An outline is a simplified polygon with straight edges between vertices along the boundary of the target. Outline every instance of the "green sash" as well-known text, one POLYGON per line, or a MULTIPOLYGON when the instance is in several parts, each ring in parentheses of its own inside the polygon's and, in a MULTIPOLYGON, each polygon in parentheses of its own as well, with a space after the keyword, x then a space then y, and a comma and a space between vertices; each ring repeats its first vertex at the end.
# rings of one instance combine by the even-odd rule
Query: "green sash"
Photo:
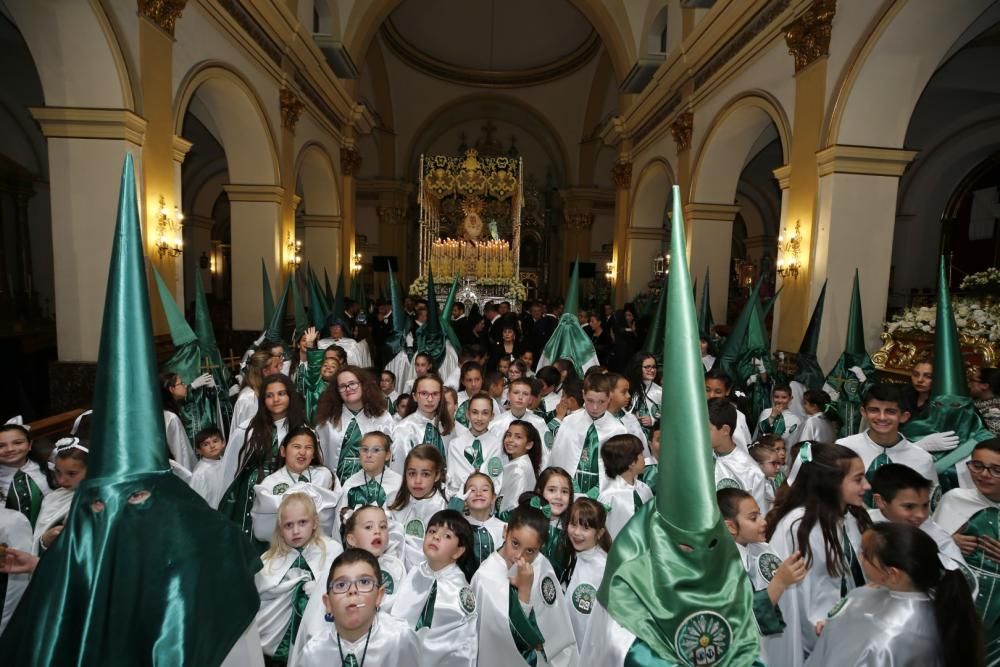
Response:
POLYGON ((761 632, 765 636, 779 634, 785 629, 786 625, 778 606, 772 603, 770 598, 766 589, 758 591, 755 591, 753 595, 753 612, 761 632))
POLYGON ((550 562, 559 580, 561 581, 569 566, 570 556, 566 547, 564 537, 564 532, 558 523, 550 524, 546 542, 542 548, 542 552, 550 562))
POLYGON ((421 613, 414 628, 415 632, 423 628, 429 628, 432 626, 437 589, 437 581, 435 580, 431 588, 424 605, 421 613))
POLYGON ((19 469, 15 474, 7 493, 6 508, 22 513, 29 521, 33 529, 40 511, 43 498, 43 493, 32 477, 19 469))
POLYGON ((470 448, 467 448, 464 452, 465 457, 472 466, 477 470, 479 470, 483 463, 482 447, 479 439, 477 438, 473 440, 470 448))
POLYGON ((543 650, 545 640, 536 621, 534 610, 526 617, 518 597, 518 592, 514 585, 509 585, 509 626, 516 648, 528 665, 536 667, 538 658, 537 652, 543 650))
POLYGON ((351 420, 343 438, 337 463, 337 476, 342 484, 360 469, 359 447, 362 437, 356 418, 357 413, 351 412, 351 420))
POLYGON ((588 429, 575 476, 574 483, 577 493, 587 494, 591 489, 599 486, 599 447, 600 443, 596 426, 592 423, 588 429))
MULTIPOLYGON (((987 643, 987 650, 990 654, 1000 650, 1000 564, 989 558, 982 550, 978 549, 966 558, 967 564, 976 576, 979 584, 976 605, 983 620, 983 625, 987 643)), ((989 507, 981 510, 972 516, 963 532, 965 535, 1000 539, 1000 509, 989 507)))
POLYGON ((647 464, 640 478, 645 483, 649 486, 655 496, 657 487, 658 467, 658 463, 653 463, 651 464, 647 464))
MULTIPOLYGON (((273 658, 287 660, 291 647, 294 643, 309 597, 304 591, 305 581, 299 581, 293 590, 291 602, 292 614, 288 627, 279 645, 276 649, 273 658)), ((299 553, 292 567, 301 569, 309 573, 312 579, 316 579, 302 553, 298 548, 299 553)))
POLYGON ((466 427, 469 427, 468 412, 470 401, 467 399, 457 408, 455 416, 455 421, 466 427))
MULTIPOLYGON (((881 453, 875 457, 865 473, 866 478, 870 483, 873 478, 875 473, 878 469, 892 462, 891 461, 884 448, 881 453)), ((865 492, 864 499, 865 505, 870 508, 874 508, 873 491, 870 489, 865 492)))
POLYGON ((368 479, 366 474, 366 480, 364 484, 352 488, 348 491, 346 507, 352 507, 371 505, 384 506, 387 496, 386 491, 379 481, 374 478, 368 479))
POLYGON ((443 457, 447 460, 447 455, 440 432, 434 423, 428 423, 425 428, 424 437, 422 442, 417 444, 431 444, 436 447, 443 457))
POLYGON ((490 532, 483 526, 473 526, 473 540, 472 557, 476 566, 472 569, 477 569, 496 549, 490 532))
POLYGON ((844 555, 844 561, 843 565, 845 570, 849 571, 854 585, 852 588, 848 588, 847 579, 847 572, 844 572, 841 577, 841 598, 845 597, 851 589, 861 587, 865 585, 865 580, 863 572, 847 533, 846 526, 842 526, 842 533, 841 538, 844 555))
POLYGON ((644 504, 642 499, 636 490, 633 490, 633 499, 634 509, 637 511, 644 504))
POLYGON ((772 434, 780 438, 785 433, 786 427, 783 414, 780 414, 774 421, 772 424, 767 417, 759 422, 758 427, 761 434, 772 434))

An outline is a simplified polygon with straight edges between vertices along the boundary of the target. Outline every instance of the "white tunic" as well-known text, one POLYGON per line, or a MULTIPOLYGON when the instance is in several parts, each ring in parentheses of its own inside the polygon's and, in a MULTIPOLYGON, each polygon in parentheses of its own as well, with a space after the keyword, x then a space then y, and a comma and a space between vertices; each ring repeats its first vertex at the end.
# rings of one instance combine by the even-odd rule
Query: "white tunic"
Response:
POLYGON ((736 428, 732 435, 733 442, 745 452, 748 452, 749 446, 752 442, 752 437, 748 425, 746 417, 740 410, 737 410, 737 423, 736 428))
POLYGON ((529 457, 526 454, 505 464, 502 476, 502 484, 498 493, 497 501, 501 512, 512 510, 518 505, 518 499, 522 493, 534 490, 536 483, 536 476, 529 457))
POLYGON ((573 573, 565 592, 577 645, 581 649, 592 619, 598 589, 602 581, 607 560, 607 553, 598 545, 577 554, 573 573))
POLYGON ((714 453, 715 465, 715 476, 716 490, 727 488, 738 488, 751 494, 764 514, 770 510, 770 500, 768 494, 769 483, 757 463, 739 447, 735 447, 730 453, 722 455, 714 453))
POLYGON ((44 473, 36 462, 28 458, 23 465, 19 467, 0 465, 0 508, 7 501, 7 494, 10 489, 14 477, 18 471, 22 471, 30 477, 35 483, 44 496, 48 495, 52 490, 44 473))
MULTIPOLYGON (((235 402, 232 416, 230 424, 229 443, 234 443, 233 435, 236 429, 241 425, 250 421, 256 415, 259 403, 257 395, 250 386, 245 386, 240 391, 235 402)), ((237 447, 242 443, 236 442, 237 447)))
POLYGON ((447 507, 447 502, 441 494, 435 491, 431 496, 421 499, 415 499, 411 498, 407 506, 401 509, 389 511, 390 525, 393 521, 400 526, 403 532, 404 540, 402 552, 404 565, 408 571, 425 561, 423 550, 423 541, 429 520, 435 513, 447 507))
POLYGON ((224 467, 221 457, 218 459, 200 459, 194 469, 190 483, 191 488, 204 498, 211 508, 216 509, 226 489, 223 478, 224 467))
MULTIPOLYGON (((472 580, 472 587, 479 605, 479 654, 478 667, 508 667, 525 663, 518 651, 509 627, 510 575, 506 563, 499 553, 494 553, 482 564, 472 580)), ((544 638, 544 653, 537 652, 538 666, 551 665, 566 667, 579 665, 580 658, 567 603, 551 565, 543 555, 539 554, 532 563, 534 577, 529 604, 521 603, 526 617, 534 610, 536 623, 544 638)), ((588 662, 595 667, 600 663, 591 662, 588 655, 588 662)))
POLYGON ((490 476, 493 481, 495 493, 499 491, 502 483, 504 465, 506 458, 502 448, 501 433, 491 428, 478 437, 467 430, 453 438, 448 446, 446 492, 450 498, 463 495, 465 482, 472 473, 477 471, 465 456, 465 451, 471 448, 474 440, 479 440, 482 452, 483 463, 478 469, 490 476))
POLYGON ((313 482, 300 482, 284 468, 268 476, 261 483, 254 485, 254 497, 251 513, 255 538, 264 542, 270 542, 277 526, 279 508, 285 494, 299 492, 304 493, 311 497, 318 513, 322 531, 325 536, 332 536, 335 523, 335 511, 341 495, 341 489, 333 490, 324 485, 331 483, 328 470, 320 466, 312 466, 308 472, 315 473, 313 482))
MULTIPOLYGON (((596 427, 600 444, 601 445, 613 436, 627 433, 626 428, 614 416, 607 412, 595 421, 585 410, 581 410, 566 417, 560 426, 547 465, 561 467, 567 471, 571 478, 575 477, 588 430, 592 424, 596 427)), ((600 489, 604 489, 609 481, 605 474, 603 461, 598 457, 598 474, 600 489)))
POLYGON ((476 667, 478 648, 477 621, 478 617, 476 599, 462 571, 455 563, 435 571, 425 562, 409 570, 398 590, 392 609, 392 615, 404 621, 411 627, 415 627, 420 620, 432 589, 436 585, 431 624, 416 631, 419 645, 419 657, 418 664, 422 667, 476 667))
POLYGON ((370 482, 374 479, 382 488, 385 492, 386 496, 384 507, 388 507, 394 501, 397 494, 402 485, 402 476, 386 467, 381 474, 374 477, 369 476, 363 469, 354 474, 345 481, 335 514, 335 523, 334 536, 339 539, 342 510, 348 506, 351 489, 361 487, 370 482))
MULTIPOLYGON (((928 518, 921 524, 920 528, 935 541, 938 546, 940 554, 960 564, 965 564, 965 560, 957 544, 952 537, 952 534, 945 530, 932 518, 928 518)), ((890 522, 879 509, 870 509, 869 514, 873 522, 890 522)))
POLYGON ((580 656, 586 656, 587 664, 594 667, 621 667, 624 663, 630 649, 636 638, 634 634, 619 624, 600 603, 596 601, 591 617, 591 621, 588 631, 580 648, 580 656))
POLYGON ((632 517, 635 513, 635 494, 638 494, 643 503, 649 502, 654 497, 651 488, 642 481, 637 479, 634 485, 629 483, 620 476, 613 477, 598 497, 599 502, 610 508, 607 513, 606 527, 613 540, 632 517))
POLYGON ((638 419, 634 414, 627 412, 623 412, 619 418, 619 420, 626 429, 628 433, 636 437, 642 442, 644 449, 644 456, 648 458, 651 454, 648 444, 647 438, 638 419))
POLYGON ((168 410, 163 410, 167 443, 172 458, 189 471, 194 469, 197 462, 197 458, 191 446, 182 421, 178 415, 168 410))
POLYGON ((450 434, 441 433, 441 426, 434 421, 423 416, 418 410, 398 423, 392 433, 393 438, 391 468, 399 474, 404 474, 405 458, 412 449, 424 443, 427 424, 435 424, 441 434, 441 439, 446 452, 451 439, 455 436, 454 428, 450 434))
MULTIPOLYGON (((29 521, 22 513, 0 507, 0 542, 10 547, 26 552, 32 552, 32 529, 29 521)), ((30 581, 31 574, 12 574, 7 576, 7 582, 5 594, 0 600, 0 634, 2 634, 30 581)))
MULTIPOLYGON (((801 429, 803 421, 799 416, 793 413, 789 408, 782 413, 785 429, 783 433, 780 437, 787 443, 794 443, 798 442, 798 434, 801 429)), ((754 435, 759 438, 762 433, 761 425, 764 421, 770 418, 772 412, 772 408, 766 408, 759 415, 755 429, 754 435)))
MULTIPOLYGON (((821 413, 817 413, 807 417, 800 430, 797 439, 798 442, 806 441, 826 443, 831 443, 835 441, 837 434, 833 424, 821 413)), ((789 441, 787 444, 790 446, 796 441, 789 441)))
POLYGON ((345 406, 341 412, 339 425, 335 425, 332 419, 318 425, 317 429, 324 465, 336 474, 342 444, 352 419, 355 419, 362 438, 368 433, 378 431, 392 437, 395 423, 390 412, 385 412, 377 417, 372 416, 363 411, 354 416, 345 406))
POLYGON ((891 462, 908 466, 932 482, 935 487, 939 484, 938 475, 934 466, 934 460, 931 454, 910 442, 901 435, 898 443, 890 447, 883 447, 875 443, 869 436, 869 430, 837 440, 836 442, 854 451, 862 458, 864 466, 867 471, 875 458, 884 453, 888 456, 891 462))
POLYGON ((334 623, 328 623, 321 633, 314 636, 303 646, 295 662, 290 659, 288 663, 289 667, 331 667, 343 664, 341 656, 353 655, 359 667, 364 659, 364 665, 394 667, 417 667, 419 654, 416 634, 407 624, 380 611, 372 627, 370 635, 363 636, 356 643, 341 639, 338 646, 338 638, 334 623))
POLYGON ((36 521, 31 548, 31 552, 37 555, 43 551, 41 544, 41 538, 48 530, 58 525, 64 524, 70 509, 73 498, 75 494, 75 489, 59 488, 46 495, 42 502, 40 512, 36 521))

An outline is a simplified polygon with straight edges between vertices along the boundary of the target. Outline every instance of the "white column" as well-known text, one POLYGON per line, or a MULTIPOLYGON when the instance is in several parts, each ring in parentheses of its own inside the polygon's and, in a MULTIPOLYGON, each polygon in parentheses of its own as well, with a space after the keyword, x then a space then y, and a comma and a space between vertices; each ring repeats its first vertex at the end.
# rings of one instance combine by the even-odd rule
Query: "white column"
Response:
POLYGON ((647 290, 649 281, 653 278, 653 259, 660 254, 665 231, 661 228, 629 228, 626 232, 627 252, 625 256, 627 260, 624 272, 626 283, 626 300, 634 299, 636 295, 647 290))
POLYGON ((283 240, 280 235, 283 188, 272 185, 229 184, 224 186, 230 202, 231 232, 233 330, 260 331, 263 321, 263 305, 261 295, 261 276, 260 263, 262 258, 271 280, 272 289, 280 289, 275 285, 283 285, 285 277, 285 267, 281 266, 283 240))
POLYGON ((331 215, 310 215, 306 214, 299 217, 303 231, 301 239, 303 264, 309 263, 318 276, 322 279, 324 268, 328 273, 335 286, 340 269, 342 221, 341 216, 331 215))
POLYGON ((703 279, 705 268, 709 267, 711 307, 714 319, 720 323, 725 322, 727 311, 733 222, 741 207, 732 205, 689 202, 684 208, 684 219, 687 235, 690 275, 703 279))

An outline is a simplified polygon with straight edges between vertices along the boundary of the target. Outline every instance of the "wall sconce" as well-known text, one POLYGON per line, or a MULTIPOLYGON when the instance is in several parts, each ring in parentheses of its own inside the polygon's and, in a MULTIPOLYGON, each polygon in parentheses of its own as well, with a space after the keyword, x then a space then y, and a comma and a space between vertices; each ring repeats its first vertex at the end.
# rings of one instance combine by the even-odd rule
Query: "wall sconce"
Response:
POLYGON ((157 235, 155 246, 161 258, 167 255, 171 257, 179 256, 183 251, 183 221, 184 217, 180 210, 175 206, 171 216, 171 211, 167 208, 164 196, 159 196, 159 206, 157 218, 157 235))
POLYGON ((653 272, 656 277, 662 277, 668 274, 670 269, 671 256, 669 252, 666 252, 653 258, 653 272))
POLYGON ((297 269, 300 265, 302 260, 301 253, 302 244, 300 240, 297 239, 293 240, 290 231, 287 235, 287 244, 286 244, 288 259, 288 267, 293 271, 297 269))
POLYGON ((615 276, 614 267, 614 262, 610 261, 606 263, 606 271, 605 275, 608 281, 613 282, 615 276))
POLYGON ((362 254, 354 254, 352 258, 352 263, 350 268, 352 276, 356 276, 362 269, 362 254))
POLYGON ((776 270, 779 276, 783 278, 795 279, 798 275, 800 270, 800 243, 799 239, 800 227, 799 221, 797 221, 793 232, 786 242, 783 235, 779 235, 778 244, 778 257, 776 270))

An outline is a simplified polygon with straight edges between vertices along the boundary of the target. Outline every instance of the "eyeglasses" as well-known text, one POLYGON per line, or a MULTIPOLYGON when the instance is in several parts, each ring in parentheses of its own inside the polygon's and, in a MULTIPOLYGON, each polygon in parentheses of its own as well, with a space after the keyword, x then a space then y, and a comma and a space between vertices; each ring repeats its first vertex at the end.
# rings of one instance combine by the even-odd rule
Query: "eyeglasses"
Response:
POLYGON ((332 582, 328 588, 328 592, 335 594, 347 594, 350 590, 352 586, 360 593, 369 593, 376 589, 378 583, 374 577, 368 576, 363 576, 356 580, 348 579, 337 579, 332 582))
POLYGON ((438 392, 418 391, 417 394, 420 398, 425 399, 438 398, 442 393, 438 392))
POLYGON ((981 473, 988 471, 990 476, 994 478, 1000 478, 1000 466, 989 466, 979 461, 971 460, 966 462, 967 467, 972 471, 976 473, 981 473))
POLYGON ((387 450, 383 447, 360 447, 358 452, 362 455, 377 455, 382 453, 387 450))
POLYGON ((644 370, 655 370, 657 366, 653 365, 643 365, 640 367, 644 370))
POLYGON ((338 384, 338 389, 342 391, 352 391, 360 386, 360 382, 356 381, 352 381, 342 384, 338 384))

